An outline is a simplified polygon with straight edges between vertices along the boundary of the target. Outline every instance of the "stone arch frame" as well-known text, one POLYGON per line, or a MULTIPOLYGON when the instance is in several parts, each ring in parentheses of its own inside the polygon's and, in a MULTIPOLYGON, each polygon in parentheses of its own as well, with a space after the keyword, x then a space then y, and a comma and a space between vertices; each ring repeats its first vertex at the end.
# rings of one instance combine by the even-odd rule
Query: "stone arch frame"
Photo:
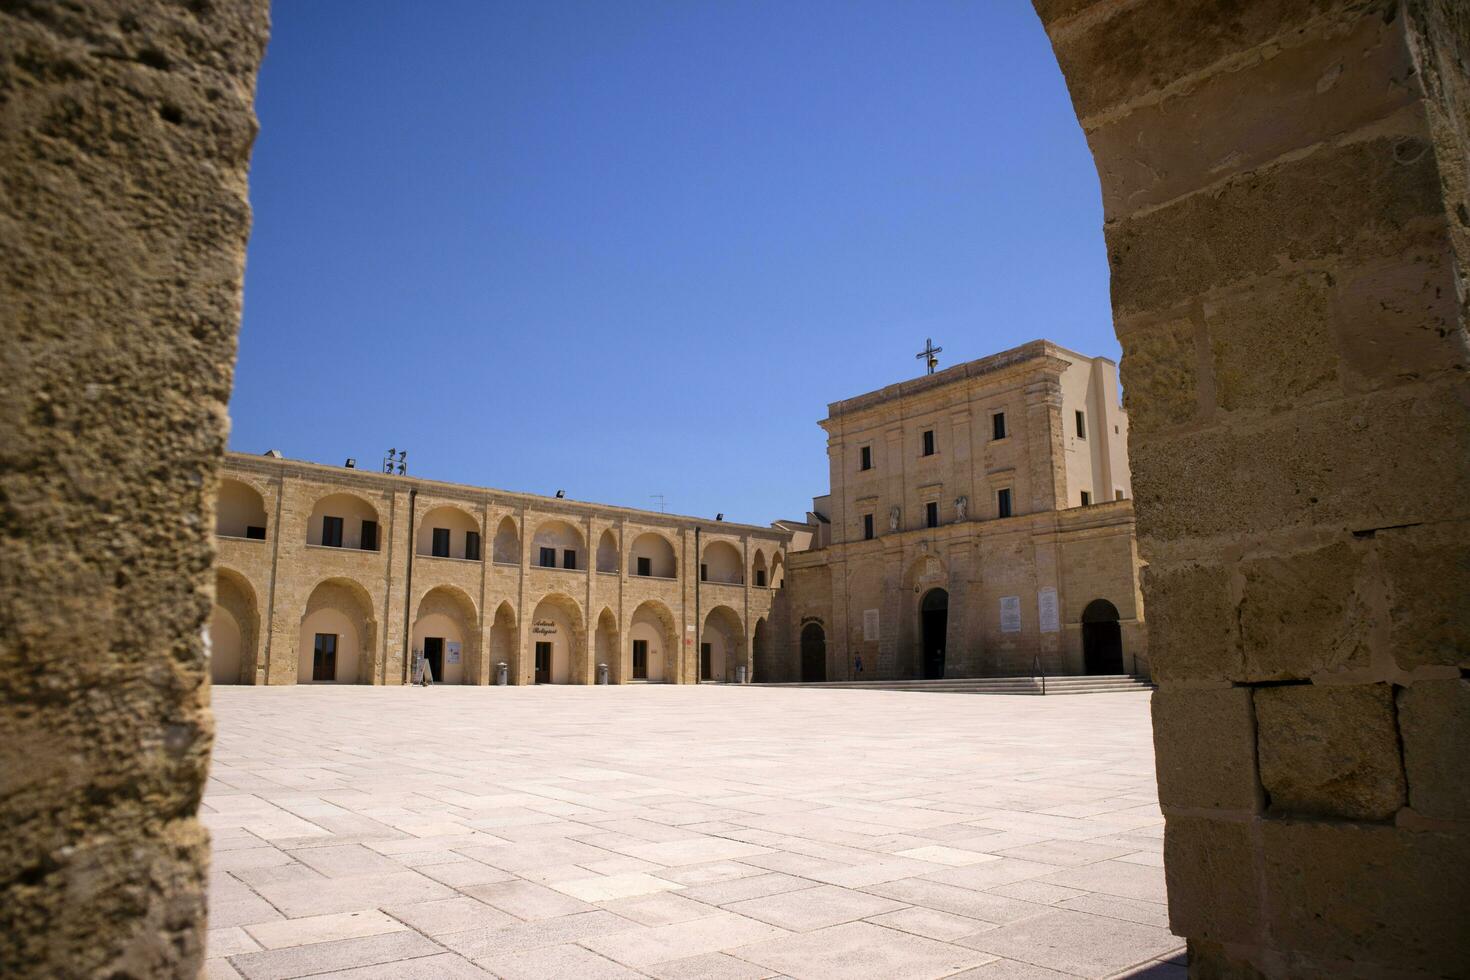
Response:
MULTIPOLYGON (((464 634, 462 656, 461 684, 483 683, 482 659, 483 639, 479 611, 472 597, 455 585, 443 583, 426 587, 416 599, 411 620, 410 635, 418 632, 420 622, 425 616, 437 614, 457 614, 464 634)), ((411 638, 410 649, 415 645, 411 638)))
MULTIPOLYGON (((572 634, 568 643, 569 671, 569 684, 586 684, 588 677, 590 651, 588 645, 588 621, 580 603, 574 598, 562 592, 552 590, 541 594, 528 604, 532 611, 523 628, 528 637, 521 645, 529 654, 534 652, 535 635, 533 631, 537 611, 545 604, 550 604, 568 616, 572 634)), ((528 656, 525 663, 534 671, 534 660, 528 656)))
MULTIPOLYGON (((574 519, 576 515, 559 515, 553 514, 540 517, 530 535, 530 545, 533 550, 531 557, 531 564, 537 567, 537 556, 533 551, 538 547, 537 540, 542 533, 556 526, 570 529, 575 538, 576 544, 574 550, 578 556, 578 571, 586 571, 595 561, 589 550, 586 529, 580 521, 574 519)), ((557 547, 557 569, 561 568, 563 547, 557 547)))
POLYGON ((938 554, 926 553, 917 556, 907 565, 902 580, 904 589, 910 593, 925 591, 929 588, 937 586, 950 590, 950 570, 947 562, 938 554))
MULTIPOLYGON (((305 530, 306 544, 319 546, 321 542, 322 517, 327 516, 321 509, 326 502, 334 498, 342 498, 354 501, 371 513, 371 519, 378 523, 379 533, 378 550, 383 548, 383 522, 379 506, 366 496, 353 490, 334 488, 313 498, 311 509, 308 514, 305 530)), ((360 544, 361 525, 353 526, 363 516, 360 512, 352 516, 354 521, 344 521, 343 536, 343 547, 354 551, 360 544), (353 541, 358 541, 358 545, 348 543, 353 541)))
POLYGON ((222 609, 234 619, 241 636, 240 663, 236 680, 228 683, 241 684, 253 684, 260 661, 261 631, 258 599, 254 586, 244 574, 222 565, 217 565, 214 605, 222 609))
POLYGON ((749 681, 753 683, 774 681, 778 679, 780 672, 777 658, 772 641, 773 631, 766 616, 760 616, 755 622, 751 637, 751 667, 749 681))
POLYGON ((249 521, 245 513, 257 517, 268 538, 274 529, 271 522, 269 501, 273 495, 264 490, 256 481, 239 476, 232 475, 221 478, 218 491, 213 499, 214 532, 219 536, 245 538, 249 521), (249 495, 246 499, 226 504, 228 489, 232 486, 241 488, 249 495))
MULTIPOLYGON (((711 679, 717 681, 731 681, 736 677, 736 666, 746 665, 749 652, 748 636, 743 619, 739 612, 729 605, 721 603, 713 606, 705 611, 699 635, 701 645, 708 642, 712 624, 719 620, 725 629, 718 630, 728 642, 728 648, 724 650, 721 663, 711 665, 711 679)), ((696 650, 697 679, 704 679, 701 662, 702 650, 696 650)))
POLYGON ((615 528, 604 528, 598 538, 598 546, 594 561, 595 570, 600 573, 619 573, 621 566, 621 550, 615 528))
POLYGON ((748 575, 742 549, 738 541, 723 537, 710 537, 705 540, 699 559, 701 567, 708 566, 712 554, 716 557, 722 557, 739 576, 739 581, 733 582, 723 579, 709 578, 708 583, 716 584, 744 585, 748 575))
POLYGON ((653 528, 645 528, 637 531, 625 551, 624 561, 629 575, 636 577, 635 552, 640 541, 649 536, 656 538, 669 549, 667 557, 671 560, 673 568, 671 576, 653 576, 657 578, 678 578, 680 574, 680 542, 661 529, 653 528))
POLYGON ((663 628, 663 639, 664 647, 660 674, 662 683, 676 683, 678 676, 682 639, 679 622, 670 608, 662 600, 649 598, 639 603, 629 616, 624 636, 622 658, 626 666, 625 676, 631 679, 633 631, 640 614, 646 612, 658 620, 663 628))
POLYGON ((764 549, 758 545, 753 549, 750 567, 747 573, 747 580, 753 586, 759 588, 770 588, 770 582, 769 569, 765 558, 764 549), (764 582, 760 581, 761 575, 757 573, 764 573, 764 582))
POLYGON ((481 535, 481 560, 484 560, 484 530, 480 518, 469 508, 459 503, 444 501, 436 503, 422 511, 418 518, 414 534, 414 552, 416 557, 430 557, 432 553, 432 525, 429 521, 433 515, 448 511, 460 518, 455 522, 459 527, 450 526, 451 535, 450 557, 463 560, 465 551, 463 538, 455 535, 463 535, 466 530, 473 530, 481 535))
POLYGON ((774 553, 771 562, 769 578, 769 587, 774 590, 784 588, 785 570, 785 562, 784 553, 778 548, 774 553))
POLYGON ((604 663, 609 667, 609 684, 620 684, 624 682, 624 675, 621 652, 621 638, 616 615, 610 606, 604 605, 597 618, 593 636, 594 645, 593 658, 594 682, 596 668, 604 663))
POLYGON ((520 566, 522 560, 521 527, 513 514, 504 514, 495 524, 496 529, 494 537, 488 543, 490 559, 493 564, 520 566))
POLYGON ((489 682, 495 685, 499 662, 508 664, 508 684, 521 684, 522 644, 515 605, 508 599, 503 599, 495 607, 495 614, 490 620, 488 641, 486 645, 489 682))
POLYGON ((314 613, 326 609, 334 609, 346 616, 358 632, 358 648, 353 680, 348 683, 362 684, 371 683, 378 667, 378 626, 372 594, 359 582, 347 576, 329 576, 318 581, 309 592, 298 620, 298 643, 294 649, 292 679, 297 683, 303 669, 301 661, 305 644, 303 633, 306 622, 314 613), (333 603, 345 596, 348 600, 340 604, 357 608, 344 609, 333 603))

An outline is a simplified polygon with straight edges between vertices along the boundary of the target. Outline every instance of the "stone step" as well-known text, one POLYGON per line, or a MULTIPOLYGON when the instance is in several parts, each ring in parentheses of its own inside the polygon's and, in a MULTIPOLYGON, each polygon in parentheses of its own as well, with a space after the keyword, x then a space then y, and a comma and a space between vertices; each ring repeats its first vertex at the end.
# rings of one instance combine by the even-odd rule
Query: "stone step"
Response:
MULTIPOLYGON (((1039 695, 1044 692, 1041 678, 1023 677, 956 678, 931 680, 899 679, 894 680, 810 682, 755 684, 750 686, 763 687, 901 691, 917 691, 937 693, 1039 695)), ((1129 675, 1067 675, 1045 678, 1045 695, 1136 692, 1152 691, 1153 685, 1145 679, 1129 675)))

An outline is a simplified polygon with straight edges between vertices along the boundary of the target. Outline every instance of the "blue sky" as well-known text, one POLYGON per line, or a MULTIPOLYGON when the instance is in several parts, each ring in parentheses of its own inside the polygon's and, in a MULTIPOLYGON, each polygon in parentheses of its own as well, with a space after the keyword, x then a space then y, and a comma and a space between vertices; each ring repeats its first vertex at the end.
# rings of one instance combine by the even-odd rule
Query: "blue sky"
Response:
POLYGON ((828 485, 823 419, 827 404, 922 372, 914 355, 932 335, 948 365, 1041 337, 1115 359, 1097 177, 1048 42, 1028 2, 1003 2, 524 2, 340 2, 284 0, 273 5, 272 39, 260 77, 250 195, 254 208, 230 447, 336 464, 351 456, 375 468, 387 446, 407 447, 414 475, 656 510, 659 492, 671 511, 763 523, 801 514, 828 485))

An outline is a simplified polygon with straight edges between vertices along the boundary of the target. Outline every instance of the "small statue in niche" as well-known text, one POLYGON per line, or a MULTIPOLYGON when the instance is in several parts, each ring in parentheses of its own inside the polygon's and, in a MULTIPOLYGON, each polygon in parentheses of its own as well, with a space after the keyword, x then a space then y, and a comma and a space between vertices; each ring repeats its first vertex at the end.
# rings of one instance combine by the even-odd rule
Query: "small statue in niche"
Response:
POLYGON ((899 530, 900 522, 900 510, 899 506, 895 505, 890 508, 889 519, 889 526, 890 530, 895 532, 899 530))
POLYGON ((956 519, 962 521, 967 519, 968 501, 967 496, 958 496, 954 502, 956 519))

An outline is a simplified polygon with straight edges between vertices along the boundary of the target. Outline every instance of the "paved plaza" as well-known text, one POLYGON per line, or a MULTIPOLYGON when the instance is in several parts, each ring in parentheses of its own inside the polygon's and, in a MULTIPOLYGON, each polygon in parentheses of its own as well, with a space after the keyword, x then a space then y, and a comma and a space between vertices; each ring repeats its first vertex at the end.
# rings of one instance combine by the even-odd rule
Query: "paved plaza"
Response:
POLYGON ((214 838, 209 937, 210 977, 481 978, 969 978, 999 980, 1118 976, 1183 977, 1182 942, 1168 931, 1147 695, 1135 693, 1043 698, 872 691, 630 685, 618 687, 404 688, 337 687, 215 688, 218 742, 203 811, 214 838))

